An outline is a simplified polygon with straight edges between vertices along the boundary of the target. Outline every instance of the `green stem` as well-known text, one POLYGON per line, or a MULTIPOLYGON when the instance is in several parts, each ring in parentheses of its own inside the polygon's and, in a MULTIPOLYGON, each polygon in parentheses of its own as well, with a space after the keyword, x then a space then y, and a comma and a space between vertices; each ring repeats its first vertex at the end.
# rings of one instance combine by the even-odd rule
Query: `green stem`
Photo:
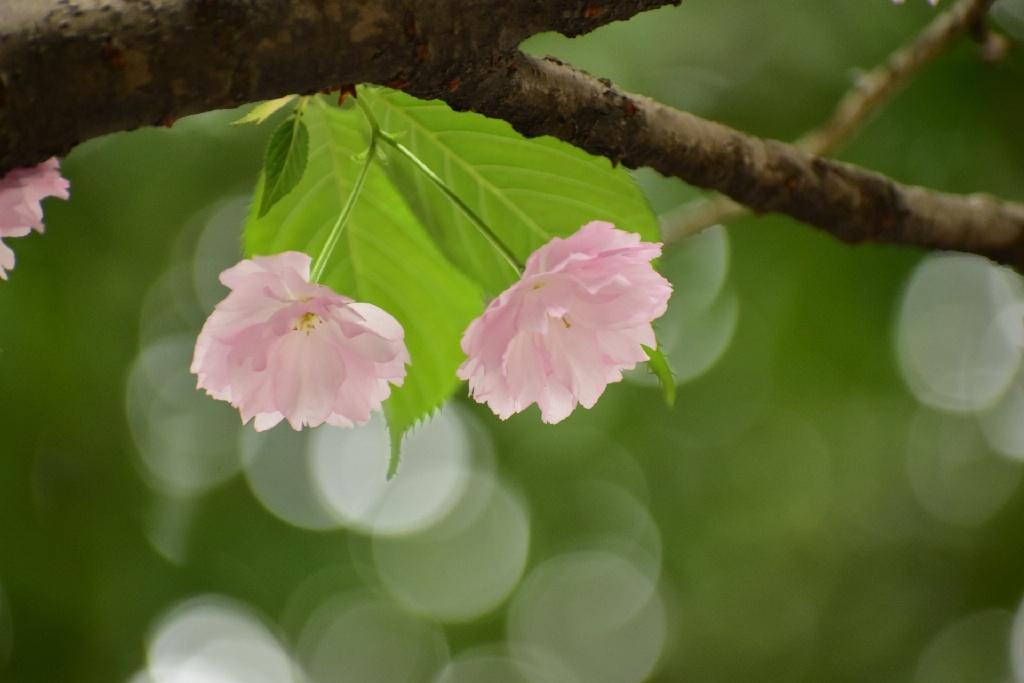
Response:
POLYGON ((362 190, 366 180, 370 166, 374 158, 379 132, 376 128, 372 128, 371 135, 368 149, 349 196, 329 234, 327 239, 312 267, 311 276, 311 282, 318 282, 323 274, 327 263, 339 240, 349 217, 362 190))
POLYGON ((412 151, 388 134, 381 130, 369 106, 357 98, 356 100, 372 129, 374 138, 379 138, 407 159, 456 205, 470 222, 503 258, 513 270, 519 278, 525 269, 512 252, 478 215, 428 166, 412 151))

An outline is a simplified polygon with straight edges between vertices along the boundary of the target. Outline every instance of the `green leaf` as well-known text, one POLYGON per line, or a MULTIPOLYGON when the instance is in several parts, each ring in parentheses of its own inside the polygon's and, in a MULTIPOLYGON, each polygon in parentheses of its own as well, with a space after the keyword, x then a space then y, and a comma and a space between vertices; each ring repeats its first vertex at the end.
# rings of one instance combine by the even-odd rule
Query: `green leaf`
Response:
MULTIPOLYGON (((397 136, 480 216, 521 261, 554 236, 567 236, 591 220, 607 220, 652 242, 659 239, 657 220, 646 200, 627 171, 551 137, 526 139, 505 122, 470 113, 455 112, 439 101, 422 101, 396 91, 363 87, 359 97, 372 108, 385 131, 397 136)), ((392 157, 389 173, 450 260, 493 294, 510 285, 513 278, 501 259, 461 212, 407 161, 387 150, 392 157)))
POLYGON ((308 163, 309 143, 309 133, 302 116, 296 113, 275 130, 268 145, 264 169, 265 177, 264 191, 260 203, 259 217, 266 215, 270 209, 291 191, 302 179, 308 163))
MULTIPOLYGON (((403 387, 395 388, 385 406, 396 463, 402 435, 418 422, 430 416, 459 386, 455 371, 463 359, 459 343, 465 327, 484 309, 481 291, 445 258, 378 164, 370 168, 366 184, 324 274, 323 283, 350 297, 377 305, 395 316, 404 326, 411 362, 403 387)), ((247 254, 269 254, 289 250, 300 250, 316 257, 349 194, 361 163, 357 158, 367 147, 362 116, 357 110, 339 110, 318 98, 311 100, 305 114, 311 140, 307 171, 295 189, 262 217, 251 211, 246 223, 245 240, 247 254)), ((258 185, 253 206, 261 206, 266 182, 265 174, 258 185)))
POLYGON ((231 125, 260 124, 264 122, 276 112, 284 107, 296 97, 296 95, 288 95, 279 98, 262 102, 258 104, 251 109, 245 115, 233 122, 231 125))
POLYGON ((663 391, 666 404, 670 407, 674 406, 676 398, 676 393, 677 389, 675 379, 666 357, 660 349, 653 349, 644 345, 643 348, 649 358, 648 365, 649 369, 658 379, 662 386, 663 391))

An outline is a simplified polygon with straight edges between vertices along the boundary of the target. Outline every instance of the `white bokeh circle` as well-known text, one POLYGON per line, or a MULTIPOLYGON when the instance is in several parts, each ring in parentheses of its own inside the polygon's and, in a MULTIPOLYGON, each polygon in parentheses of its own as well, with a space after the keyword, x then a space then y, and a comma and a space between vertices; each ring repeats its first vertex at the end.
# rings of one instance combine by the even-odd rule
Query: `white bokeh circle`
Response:
POLYGON ((959 254, 944 254, 927 258, 914 270, 904 293, 896 328, 896 347, 901 371, 908 386, 919 401, 936 409, 957 412, 976 412, 994 405, 1007 389, 1019 369, 1022 350, 1013 326, 1007 323, 1007 311, 1019 309, 1021 286, 1017 276, 981 257, 959 254))
POLYGON ((401 463, 397 474, 389 481, 387 472, 390 454, 388 433, 383 418, 378 415, 365 426, 349 430, 328 427, 316 430, 310 440, 311 469, 318 494, 324 504, 344 526, 369 534, 397 536, 414 533, 435 523, 454 507, 462 496, 470 476, 473 444, 458 408, 449 404, 427 422, 417 427, 403 442, 401 463))
POLYGON ((148 648, 148 674, 153 683, 277 683, 294 680, 297 672, 288 653, 259 617, 242 603, 218 596, 206 596, 186 601, 175 607, 160 620, 150 640, 148 648))
POLYGON ((666 640, 667 617, 659 589, 649 576, 626 559, 605 551, 582 551, 556 556, 533 569, 514 598, 508 616, 509 640, 525 643, 556 658, 580 680, 590 683, 640 683, 652 673, 661 655, 666 640))
POLYGON ((470 481, 466 498, 442 521, 421 533, 397 538, 375 536, 372 547, 374 566, 383 585, 395 600, 412 612, 443 622, 467 622, 488 613, 500 605, 517 586, 525 568, 530 542, 529 517, 524 502, 488 473, 477 473, 470 481))

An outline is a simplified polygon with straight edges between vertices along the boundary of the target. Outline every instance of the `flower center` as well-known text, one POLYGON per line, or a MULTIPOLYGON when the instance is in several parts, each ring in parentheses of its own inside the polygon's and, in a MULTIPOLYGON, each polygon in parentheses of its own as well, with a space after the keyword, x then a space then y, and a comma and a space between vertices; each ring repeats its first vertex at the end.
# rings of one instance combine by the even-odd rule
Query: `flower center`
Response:
POLYGON ((308 336, 323 320, 316 314, 312 312, 307 312, 300 317, 296 322, 293 328, 296 331, 303 332, 308 336))

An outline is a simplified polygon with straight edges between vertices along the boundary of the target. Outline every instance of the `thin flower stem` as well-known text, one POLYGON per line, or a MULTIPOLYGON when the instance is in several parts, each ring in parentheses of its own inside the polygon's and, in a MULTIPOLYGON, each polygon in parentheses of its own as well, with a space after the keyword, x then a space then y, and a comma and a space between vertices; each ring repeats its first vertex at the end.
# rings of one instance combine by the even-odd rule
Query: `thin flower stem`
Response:
POLYGON ((360 169, 347 200, 329 234, 325 243, 313 265, 311 273, 311 282, 319 282, 329 259, 337 245, 345 226, 365 183, 369 170, 375 155, 379 132, 375 127, 371 133, 370 142, 360 169))
POLYGON ((386 133, 381 130, 369 106, 364 103, 357 98, 356 101, 370 124, 374 138, 378 138, 407 159, 437 187, 451 201, 458 207, 469 221, 504 259, 517 275, 521 277, 524 269, 523 265, 490 227, 428 166, 411 150, 386 133))
POLYGON ((488 226, 448 186, 442 179, 438 176, 409 149, 387 134, 381 132, 381 139, 405 157, 412 163, 448 197, 463 213, 466 217, 499 253, 515 272, 518 277, 522 275, 524 268, 512 252, 488 226))

